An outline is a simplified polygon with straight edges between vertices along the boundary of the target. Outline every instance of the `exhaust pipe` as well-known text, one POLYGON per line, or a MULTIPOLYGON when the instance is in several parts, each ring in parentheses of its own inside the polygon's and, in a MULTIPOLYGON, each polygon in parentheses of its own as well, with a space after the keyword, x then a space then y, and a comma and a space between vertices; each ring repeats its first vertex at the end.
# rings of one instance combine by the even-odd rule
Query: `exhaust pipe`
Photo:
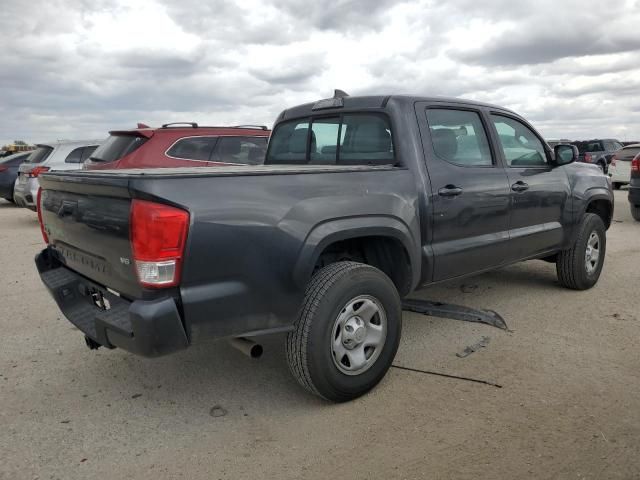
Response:
POLYGON ((229 340, 230 345, 251 358, 258 358, 262 355, 263 351, 263 347, 259 344, 251 340, 244 337, 237 337, 229 340))

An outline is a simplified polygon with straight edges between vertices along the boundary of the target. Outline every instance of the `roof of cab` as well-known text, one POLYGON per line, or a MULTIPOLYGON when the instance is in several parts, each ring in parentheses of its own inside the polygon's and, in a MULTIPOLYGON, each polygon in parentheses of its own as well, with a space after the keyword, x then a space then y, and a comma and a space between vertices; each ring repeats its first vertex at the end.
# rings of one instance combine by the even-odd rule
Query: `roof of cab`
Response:
POLYGON ((412 104, 419 101, 430 102, 437 102, 456 103, 481 107, 486 107, 513 113, 508 109, 495 105, 471 100, 449 97, 434 97, 414 95, 373 95, 371 96, 348 96, 340 97, 344 105, 332 108, 324 108, 320 110, 313 108, 320 100, 292 107, 283 111, 278 118, 278 121, 293 118, 308 116, 312 114, 320 114, 325 112, 345 110, 372 109, 384 109, 389 102, 405 103, 412 104))

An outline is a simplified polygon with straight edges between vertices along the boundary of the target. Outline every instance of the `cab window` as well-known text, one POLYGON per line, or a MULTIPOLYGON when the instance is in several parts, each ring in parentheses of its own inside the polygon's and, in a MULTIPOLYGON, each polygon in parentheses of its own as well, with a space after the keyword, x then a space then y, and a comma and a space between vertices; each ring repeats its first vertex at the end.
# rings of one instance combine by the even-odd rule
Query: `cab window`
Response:
POLYGON ((513 167, 517 167, 546 166, 548 162, 546 151, 542 142, 532 130, 522 123, 512 118, 492 113, 491 118, 498 134, 499 141, 506 161, 508 166, 513 167))
POLYGON ((394 165, 395 157, 390 124, 386 116, 378 114, 346 114, 341 116, 325 117, 284 122, 278 125, 272 135, 265 163, 269 164, 358 165, 394 165))

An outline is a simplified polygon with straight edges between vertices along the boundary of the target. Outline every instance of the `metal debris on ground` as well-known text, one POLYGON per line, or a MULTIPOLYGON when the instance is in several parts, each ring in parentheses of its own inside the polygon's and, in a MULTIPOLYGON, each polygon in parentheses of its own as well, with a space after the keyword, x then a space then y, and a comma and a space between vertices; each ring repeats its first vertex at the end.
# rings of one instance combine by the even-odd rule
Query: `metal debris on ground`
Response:
POLYGON ((490 381, 468 377, 461 376, 439 372, 419 369, 397 365, 393 364, 392 367, 398 369, 413 372, 431 375, 454 379, 467 381, 471 382, 484 384, 498 388, 503 388, 501 384, 498 384, 490 381))
POLYGON ((498 328, 509 331, 505 320, 496 312, 492 310, 478 309, 457 305, 418 299, 404 299, 402 306, 403 310, 436 317, 447 318, 470 322, 483 323, 498 328))
POLYGON ((490 337, 486 336, 483 336, 480 341, 470 346, 466 346, 462 352, 455 353, 458 358, 464 358, 468 356, 482 348, 486 347, 490 341, 490 337))

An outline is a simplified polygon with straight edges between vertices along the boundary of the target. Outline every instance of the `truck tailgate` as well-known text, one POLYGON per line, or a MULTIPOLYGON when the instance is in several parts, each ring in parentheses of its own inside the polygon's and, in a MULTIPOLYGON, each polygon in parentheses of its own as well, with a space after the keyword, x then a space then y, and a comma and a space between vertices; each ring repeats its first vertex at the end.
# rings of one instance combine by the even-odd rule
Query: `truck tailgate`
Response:
POLYGON ((65 177, 43 177, 41 183, 42 187, 41 210, 43 225, 49 240, 50 247, 56 254, 59 260, 72 270, 129 298, 141 298, 142 290, 138 283, 132 259, 132 253, 129 235, 129 223, 131 200, 126 179, 97 179, 85 178, 81 183, 65 177))

